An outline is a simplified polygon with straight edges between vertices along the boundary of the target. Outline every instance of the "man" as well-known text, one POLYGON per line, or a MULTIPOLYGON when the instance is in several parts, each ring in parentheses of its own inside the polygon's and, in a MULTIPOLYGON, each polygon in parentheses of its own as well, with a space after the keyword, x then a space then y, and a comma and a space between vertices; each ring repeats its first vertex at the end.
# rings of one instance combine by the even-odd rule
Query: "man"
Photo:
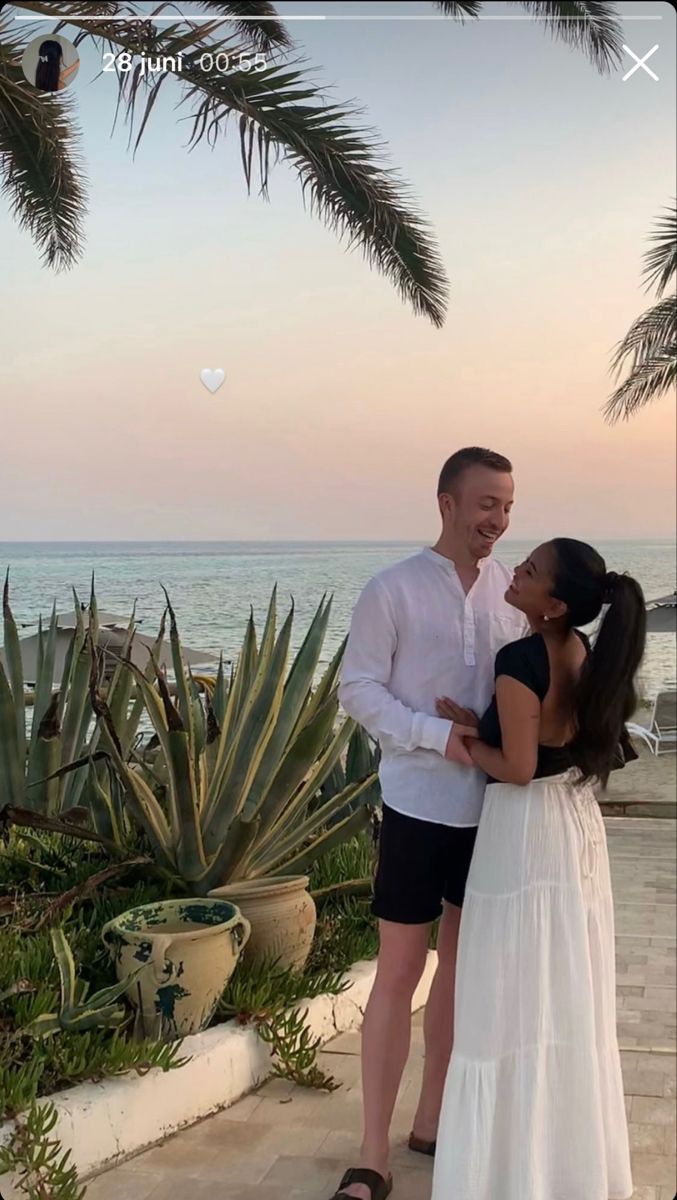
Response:
POLYGON ((348 1170, 334 1199, 384 1200, 392 1186, 388 1171, 389 1127, 410 1044, 412 997, 424 969, 432 924, 441 914, 437 943, 438 965, 427 1002, 424 1021, 425 1061, 422 1088, 409 1145, 412 1150, 433 1155, 444 1084, 453 1040, 453 1008, 458 931, 465 888, 485 786, 485 775, 450 761, 452 722, 436 715, 436 702, 443 696, 482 714, 493 693, 493 662, 498 649, 527 632, 524 617, 503 600, 513 572, 490 557, 495 543, 508 528, 514 493, 511 463, 502 455, 476 447, 459 450, 443 465, 437 490, 443 530, 437 544, 380 573, 367 584, 356 605, 343 664, 340 694, 342 706, 380 742, 383 815, 373 909, 379 919, 380 941, 376 978, 364 1017, 362 1048, 364 1126, 360 1168, 348 1170))

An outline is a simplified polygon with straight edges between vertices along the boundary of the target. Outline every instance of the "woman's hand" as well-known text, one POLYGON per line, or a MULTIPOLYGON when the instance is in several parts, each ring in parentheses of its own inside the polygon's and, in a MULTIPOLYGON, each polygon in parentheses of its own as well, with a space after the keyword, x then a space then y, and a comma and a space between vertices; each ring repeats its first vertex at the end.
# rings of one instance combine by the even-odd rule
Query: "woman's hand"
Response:
POLYGON ((479 725, 479 717, 471 710, 463 707, 457 704, 448 697, 439 697, 436 702, 436 708, 439 716, 453 721, 459 725, 472 728, 477 729, 479 725))
POLYGON ((445 758, 460 765, 471 767, 475 765, 470 753, 469 744, 472 740, 478 738, 478 730, 474 727, 455 723, 449 736, 445 752, 445 758))

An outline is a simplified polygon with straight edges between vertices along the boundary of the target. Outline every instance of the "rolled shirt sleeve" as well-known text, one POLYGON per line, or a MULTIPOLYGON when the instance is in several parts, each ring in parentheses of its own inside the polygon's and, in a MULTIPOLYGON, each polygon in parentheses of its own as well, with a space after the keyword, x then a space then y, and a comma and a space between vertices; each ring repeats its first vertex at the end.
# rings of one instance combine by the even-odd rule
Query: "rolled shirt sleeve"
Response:
POLYGON ((397 645, 397 634, 390 598, 377 577, 366 585, 355 607, 341 672, 339 699, 345 711, 379 741, 386 737, 392 744, 409 751, 420 748, 435 751, 443 757, 453 722, 427 713, 414 711, 393 696, 388 689, 393 659, 397 645))

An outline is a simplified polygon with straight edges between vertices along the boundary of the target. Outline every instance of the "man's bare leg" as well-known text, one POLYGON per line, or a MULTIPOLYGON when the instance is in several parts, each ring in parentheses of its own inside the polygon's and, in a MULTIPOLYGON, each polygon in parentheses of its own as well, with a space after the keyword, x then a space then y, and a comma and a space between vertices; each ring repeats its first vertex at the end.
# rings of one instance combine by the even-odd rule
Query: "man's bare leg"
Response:
MULTIPOLYGON (((362 1067, 364 1126, 360 1166, 374 1170, 386 1178, 388 1172, 389 1146, 389 1131, 398 1091, 409 1052, 411 1035, 411 1000, 424 969, 430 936, 430 924, 407 925, 380 920, 380 944, 376 977, 365 1012, 362 1033, 362 1067)), ((361 1184, 346 1188, 346 1194, 359 1200, 370 1200, 369 1188, 361 1184)))
POLYGON ((426 1005, 424 1018, 425 1061, 421 1093, 413 1127, 414 1134, 422 1140, 430 1142, 435 1141, 449 1060, 453 1044, 455 978, 461 908, 445 903, 437 940, 438 964, 426 1005))

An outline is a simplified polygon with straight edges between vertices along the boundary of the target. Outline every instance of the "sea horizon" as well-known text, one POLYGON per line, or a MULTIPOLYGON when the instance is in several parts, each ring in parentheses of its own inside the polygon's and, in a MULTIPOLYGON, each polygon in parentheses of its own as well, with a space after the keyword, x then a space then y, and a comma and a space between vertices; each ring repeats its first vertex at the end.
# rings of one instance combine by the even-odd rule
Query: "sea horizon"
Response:
MULTIPOLYGON (((332 596, 332 609, 322 660, 328 662, 349 628, 352 610, 362 588, 373 575, 431 543, 429 539, 357 539, 87 540, 0 541, 0 571, 9 570, 9 600, 17 623, 27 629, 56 607, 57 612, 73 612, 73 587, 81 601, 88 598, 93 576, 100 611, 127 617, 134 606, 144 632, 157 628, 165 606, 165 587, 176 612, 182 638, 187 646, 232 659, 238 652, 251 608, 259 625, 265 615, 273 587, 277 586, 280 613, 293 598, 295 615, 291 649, 297 648, 322 598, 332 596)), ((675 590, 676 548, 672 538, 594 539, 610 570, 630 572, 640 582, 648 602, 675 590)), ((674 674, 675 639, 670 635, 651 635, 642 672, 650 689, 674 674)), ((505 536, 494 549, 495 558, 513 568, 541 539, 505 536)))
MULTIPOLYGON (((7 546, 76 546, 81 547, 104 546, 146 546, 150 545, 173 546, 306 546, 354 546, 421 545, 430 544, 431 538, 381 538, 377 537, 363 538, 356 537, 334 538, 226 538, 212 539, 192 538, 174 539, 148 537, 144 538, 48 539, 0 539, 0 548, 7 546)), ((677 546, 677 532, 673 535, 645 535, 640 537, 600 536, 586 535, 591 543, 628 545, 653 544, 677 546)), ((497 545, 522 545, 530 542, 536 544, 544 539, 545 535, 535 534, 516 537, 503 536, 497 545)))

